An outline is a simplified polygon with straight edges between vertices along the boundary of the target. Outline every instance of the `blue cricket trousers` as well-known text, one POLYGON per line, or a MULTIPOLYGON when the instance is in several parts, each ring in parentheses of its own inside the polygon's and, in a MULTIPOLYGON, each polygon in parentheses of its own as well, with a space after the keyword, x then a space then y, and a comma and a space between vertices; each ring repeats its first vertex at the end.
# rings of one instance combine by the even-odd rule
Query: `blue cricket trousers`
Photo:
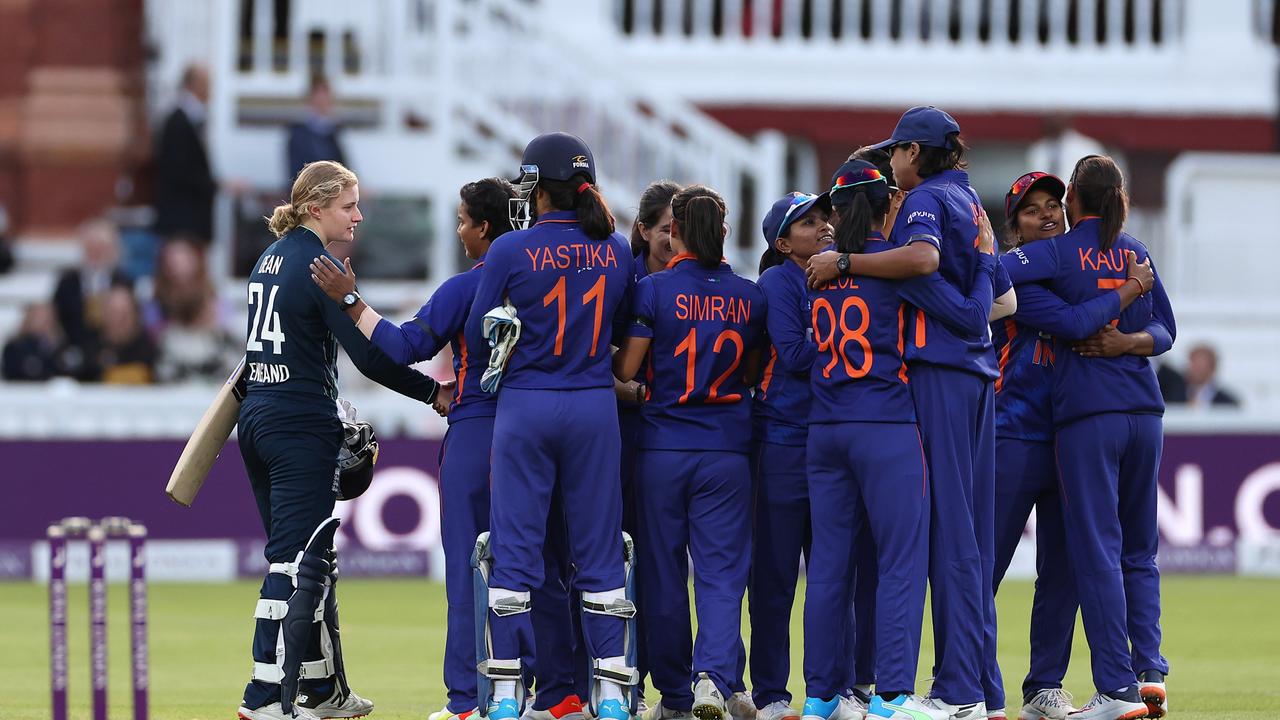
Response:
POLYGON ((996 494, 996 561, 992 589, 997 591, 1021 538, 1032 508, 1036 511, 1036 578, 1030 625, 1030 667, 1022 687, 1024 698, 1046 688, 1060 688, 1069 664, 1078 600, 1066 547, 1065 533, 1052 443, 1002 437, 997 439, 996 494))
POLYGON ((869 509, 858 505, 857 534, 854 551, 854 590, 852 611, 854 619, 852 638, 853 655, 851 667, 852 675, 848 686, 863 685, 874 685, 876 681, 876 663, 875 627, 876 597, 878 590, 878 564, 876 556, 877 549, 867 516, 869 509))
MULTIPOLYGON (((293 562, 319 524, 334 514, 337 490, 337 458, 344 434, 332 400, 285 400, 266 394, 250 394, 243 403, 238 423, 238 443, 267 538, 264 554, 269 563, 293 562)), ((280 620, 256 619, 252 651, 254 661, 274 665, 280 620)), ((253 709, 281 700, 279 684, 251 679, 243 695, 244 706, 253 709)), ((287 600, 293 592, 292 582, 287 575, 267 573, 260 589, 260 599, 287 600)), ((304 657, 306 661, 321 659, 318 625, 304 657)), ((319 693, 332 692, 332 683, 304 683, 300 685, 319 693)))
POLYGON ((790 672, 790 621, 802 553, 808 559, 810 544, 809 502, 804 446, 760 442, 756 454, 752 562, 748 589, 751 638, 750 669, 754 704, 760 708, 777 701, 791 702, 791 696, 786 687, 790 672))
POLYGON ((875 509, 863 513, 874 539, 878 571, 875 617, 875 675, 880 692, 913 692, 919 652, 929 555, 930 491, 924 453, 915 423, 851 422, 811 426, 807 447, 809 496, 813 535, 804 611, 804 672, 807 696, 828 699, 848 688, 850 606, 854 591, 854 560, 859 529, 859 506, 875 509))
MULTIPOLYGON (((450 712, 461 713, 477 707, 477 685, 473 575, 469 560, 478 534, 489 529, 490 501, 490 452, 495 418, 481 416, 454 421, 450 425, 441 450, 441 523, 448 608, 443 672, 450 712)), ((566 571, 554 550, 563 546, 563 523, 549 522, 544 564, 547 580, 533 595, 532 622, 543 662, 531 655, 525 656, 527 670, 535 671, 538 688, 537 705, 548 701, 552 706, 572 692, 565 675, 574 669, 571 660, 575 635, 563 628, 571 608, 564 581, 566 571)))
POLYGON ((635 492, 643 522, 636 542, 640 574, 646 581, 638 587, 647 630, 650 682, 661 694, 664 708, 688 711, 693 705, 692 683, 697 672, 706 672, 727 699, 738 684, 738 660, 741 647, 741 605, 748 578, 750 558, 750 478, 747 454, 721 451, 640 450, 635 492), (694 571, 694 591, 698 622, 696 641, 691 634, 687 581, 690 555, 694 571))
MULTIPOLYGON (((490 587, 522 593, 542 586, 545 577, 543 550, 553 498, 557 491, 575 520, 566 544, 574 572, 573 588, 584 593, 622 589, 625 583, 621 537, 621 488, 618 479, 620 446, 617 411, 611 387, 576 390, 529 390, 504 386, 499 395, 493 441, 490 525, 494 564, 490 587)), ((502 617, 489 613, 494 658, 508 660, 525 656, 535 641, 529 612, 502 617)), ((583 632, 590 657, 598 659, 623 656, 623 620, 593 613, 582 616, 583 632)))
MULTIPOLYGON (((642 420, 638 406, 628 405, 618 402, 620 433, 621 437, 620 474, 622 493, 622 529, 630 535, 634 541, 638 539, 641 520, 635 495, 635 481, 639 439, 642 420)), ((638 691, 643 696, 647 673, 647 652, 643 622, 643 614, 638 612, 635 620, 637 624, 636 643, 636 658, 639 677, 638 691)), ((643 582, 638 573, 638 567, 633 567, 633 575, 637 587, 643 582)))
POLYGON ((996 659, 996 625, 992 579, 994 568, 994 382, 969 372, 923 363, 910 365, 910 386, 928 462, 932 495, 929 575, 935 640, 935 676, 932 693, 952 705, 992 700, 996 707, 1003 707, 1004 699, 996 659))
POLYGON ((1158 467, 1163 444, 1162 419, 1155 415, 1107 413, 1082 418, 1060 428, 1056 437, 1056 452, 1067 541, 1072 550, 1072 562, 1086 635, 1090 646, 1093 680, 1098 691, 1114 691, 1136 682, 1136 673, 1146 670, 1168 671, 1168 663, 1160 652, 1160 579, 1156 559, 1158 536, 1156 520, 1158 467))

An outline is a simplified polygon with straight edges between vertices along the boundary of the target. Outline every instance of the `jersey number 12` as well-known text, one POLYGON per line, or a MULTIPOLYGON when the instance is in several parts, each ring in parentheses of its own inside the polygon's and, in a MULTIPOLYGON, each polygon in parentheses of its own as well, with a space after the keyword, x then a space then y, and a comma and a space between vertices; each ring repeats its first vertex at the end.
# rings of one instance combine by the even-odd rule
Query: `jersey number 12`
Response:
POLYGON ((263 351, 263 340, 273 344, 272 354, 281 354, 281 347, 285 341, 285 337, 279 315, 274 309, 274 302, 279 286, 272 285, 268 296, 262 283, 252 281, 249 285, 249 303, 254 312, 248 335, 247 351, 263 351), (265 312, 262 306, 264 296, 266 296, 266 305, 265 312))

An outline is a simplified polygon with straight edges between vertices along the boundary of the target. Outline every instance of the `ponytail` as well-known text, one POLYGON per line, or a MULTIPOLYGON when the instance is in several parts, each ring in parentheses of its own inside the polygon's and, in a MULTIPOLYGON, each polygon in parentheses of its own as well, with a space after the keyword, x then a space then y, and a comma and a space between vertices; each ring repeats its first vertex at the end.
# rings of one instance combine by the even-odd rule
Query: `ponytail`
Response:
POLYGON ((605 240, 615 231, 615 221, 607 204, 597 187, 589 182, 586 175, 578 172, 569 181, 548 180, 540 180, 537 187, 547 193, 552 207, 558 210, 574 210, 581 228, 586 235, 595 240, 605 240))
POLYGON ((302 223, 302 218, 291 203, 285 203, 275 207, 267 222, 269 229, 275 237, 280 238, 302 223))
POLYGON ((1111 249, 1122 230, 1127 217, 1128 199, 1123 176, 1115 162, 1109 156, 1089 155, 1079 160, 1072 173, 1070 184, 1083 212, 1088 215, 1096 215, 1100 219, 1099 246, 1103 251, 1111 249))
POLYGON ((841 208, 839 223, 835 230, 835 245, 838 252, 845 253, 861 253, 872 230, 873 223, 878 219, 883 219, 888 212, 889 200, 887 195, 872 196, 869 192, 853 192, 851 201, 841 208))
POLYGON ((304 165, 294 181, 291 189, 290 202, 275 207, 270 218, 266 218, 269 229, 278 239, 304 222, 312 207, 325 207, 345 190, 359 183, 356 175, 340 163, 329 161, 317 161, 304 165))
POLYGON ((680 238, 685 246, 696 258, 699 265, 709 268, 718 267, 723 257, 726 207, 723 198, 713 189, 700 185, 693 185, 677 193, 672 200, 673 217, 678 224, 680 238))

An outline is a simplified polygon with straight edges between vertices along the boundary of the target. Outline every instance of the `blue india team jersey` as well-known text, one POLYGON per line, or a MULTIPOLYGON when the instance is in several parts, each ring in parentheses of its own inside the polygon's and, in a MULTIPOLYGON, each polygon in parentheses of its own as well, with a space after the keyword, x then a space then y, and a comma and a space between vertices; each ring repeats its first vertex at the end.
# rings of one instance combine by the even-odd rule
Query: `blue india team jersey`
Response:
MULTIPOLYGON (((810 293, 811 307, 810 324, 816 343, 817 356, 811 367, 812 407, 808 418, 810 423, 867 422, 916 422, 903 353, 903 340, 906 306, 899 297, 899 282, 853 275, 838 278, 810 293)), ((879 252, 892 248, 891 244, 875 233, 867 242, 863 252, 879 252)))
POLYGON ((469 335, 464 331, 485 264, 482 257, 472 268, 445 281, 410 321, 398 326, 384 319, 378 323, 372 335, 372 342, 393 360, 407 365, 432 358, 447 344, 451 347, 456 384, 454 396, 447 419, 450 423, 472 417, 488 417, 496 414, 496 394, 481 392, 479 381, 488 364, 489 352, 487 341, 479 334, 469 335))
MULTIPOLYGON (((947 170, 924 179, 919 186, 910 191, 897 217, 891 236, 895 243, 928 242, 938 248, 940 256, 937 274, 962 296, 970 296, 979 262, 977 246, 978 222, 982 209, 980 200, 969 185, 967 172, 959 170, 947 170)), ((918 306, 907 324, 906 356, 909 363, 920 362, 958 369, 993 378, 998 375, 990 337, 984 322, 979 330, 969 334, 961 333, 941 320, 937 312, 917 302, 912 293, 929 283, 933 275, 909 280, 903 283, 903 294, 918 306)))
POLYGON ((767 269, 756 283, 765 296, 768 306, 766 322, 769 342, 761 378, 754 396, 754 416, 758 439, 775 444, 804 446, 807 441, 807 429, 811 398, 809 373, 817 354, 809 320, 810 301, 805 272, 798 264, 787 260, 783 264, 767 269))
MULTIPOLYGON (((1001 260, 1015 285, 1043 280, 1052 292, 1069 304, 1083 304, 1123 284, 1126 276, 1125 250, 1135 251, 1139 263, 1148 258, 1148 251, 1142 243, 1122 232, 1112 247, 1104 252, 1099 245, 1097 218, 1083 218, 1065 235, 1021 247, 1003 256, 1001 260)), ((1058 427, 1089 415, 1108 412, 1163 414, 1164 406, 1153 369, 1147 357, 1124 355, 1114 358, 1084 358, 1059 342, 1055 356, 1053 391, 1054 421, 1058 427)), ((1117 320, 1117 329, 1123 332, 1143 331, 1154 320, 1160 321, 1172 337, 1177 334, 1167 296, 1157 274, 1153 290, 1126 307, 1117 320)))
POLYGON ((311 279, 310 261, 325 254, 339 267, 343 265, 326 252, 318 236, 306 227, 297 227, 268 247, 256 263, 248 281, 248 323, 246 343, 248 398, 272 396, 279 402, 307 403, 317 407, 325 403, 337 414, 332 401, 338 396, 336 361, 339 342, 357 367, 372 379, 407 396, 427 402, 434 397, 437 383, 417 371, 394 363, 367 341, 352 321, 311 279))
POLYGON ((648 359, 649 396, 642 408, 642 426, 639 447, 644 449, 748 452, 751 439, 751 402, 743 376, 743 363, 748 354, 762 344, 767 310, 765 296, 755 284, 734 274, 726 262, 714 269, 701 266, 687 255, 677 257, 668 269, 644 278, 637 286, 631 336, 652 338, 648 359))
POLYGON ((1047 442, 1053 439, 1053 422, 1050 396, 1055 345, 1052 337, 1009 317, 992 323, 991 330, 1000 373, 995 383, 996 436, 1034 441, 1047 442))
POLYGON ((467 323, 466 337, 481 337, 484 314, 510 300, 521 322, 521 334, 505 370, 501 386, 525 389, 570 390, 613 386, 610 345, 614 343, 615 323, 624 328, 629 319, 630 298, 634 284, 634 261, 626 240, 616 233, 603 240, 592 239, 582 231, 572 210, 547 213, 530 229, 506 233, 492 243, 467 323))

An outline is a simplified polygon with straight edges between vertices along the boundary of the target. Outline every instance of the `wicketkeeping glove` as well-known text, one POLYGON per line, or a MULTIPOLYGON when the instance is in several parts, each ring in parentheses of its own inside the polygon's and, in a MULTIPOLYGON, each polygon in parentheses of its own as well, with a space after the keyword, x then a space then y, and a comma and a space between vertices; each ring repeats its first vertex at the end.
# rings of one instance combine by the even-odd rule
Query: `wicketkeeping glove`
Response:
POLYGON ((489 363, 481 378, 481 388, 484 392, 493 393, 497 392, 508 360, 520 336, 521 322, 517 316, 515 308, 507 300, 503 305, 495 308, 485 314, 483 320, 483 333, 491 348, 489 363))

